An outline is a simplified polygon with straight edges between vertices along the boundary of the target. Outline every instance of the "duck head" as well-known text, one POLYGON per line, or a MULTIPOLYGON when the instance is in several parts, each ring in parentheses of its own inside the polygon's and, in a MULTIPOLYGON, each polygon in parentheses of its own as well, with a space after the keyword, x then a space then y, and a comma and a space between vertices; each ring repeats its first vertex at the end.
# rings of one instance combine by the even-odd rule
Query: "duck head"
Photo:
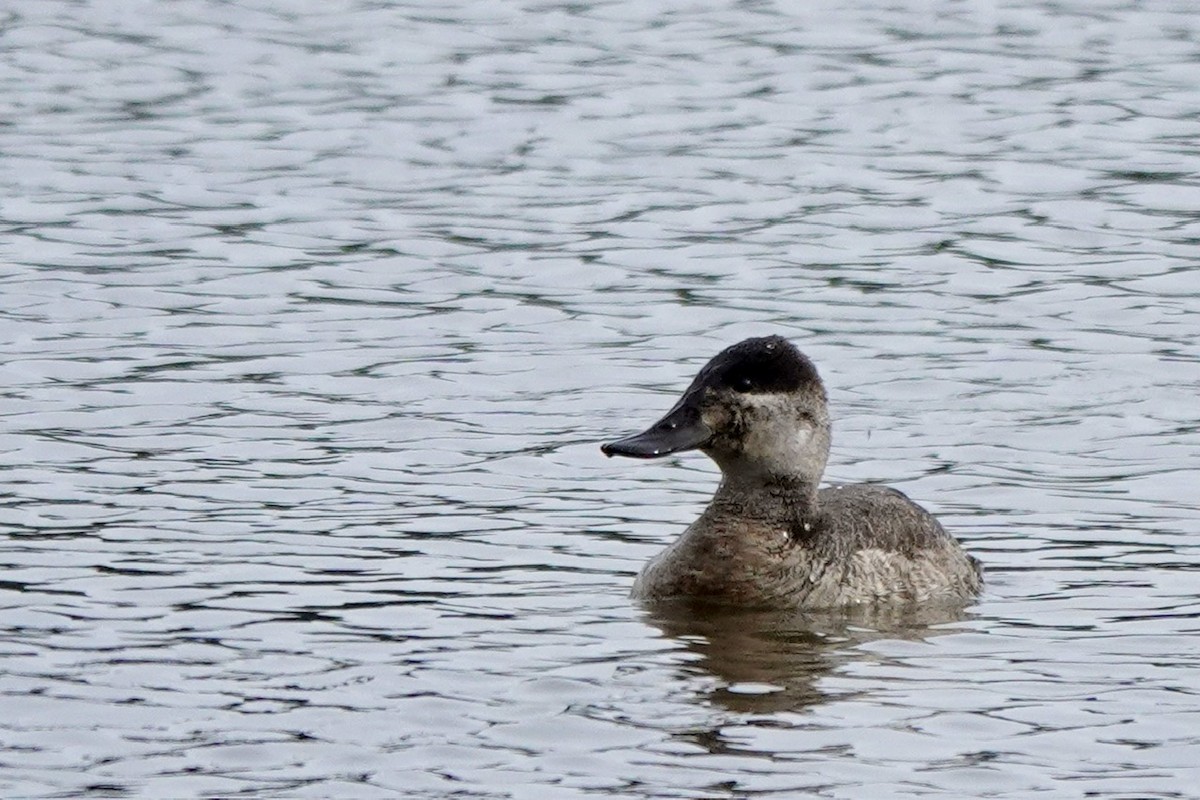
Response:
POLYGON ((689 450, 701 450, 719 465, 726 481, 799 481, 815 487, 825 467, 830 443, 830 428, 825 389, 812 362, 782 336, 747 339, 724 350, 705 365, 668 414, 641 433, 601 445, 607 456, 654 458, 689 450))

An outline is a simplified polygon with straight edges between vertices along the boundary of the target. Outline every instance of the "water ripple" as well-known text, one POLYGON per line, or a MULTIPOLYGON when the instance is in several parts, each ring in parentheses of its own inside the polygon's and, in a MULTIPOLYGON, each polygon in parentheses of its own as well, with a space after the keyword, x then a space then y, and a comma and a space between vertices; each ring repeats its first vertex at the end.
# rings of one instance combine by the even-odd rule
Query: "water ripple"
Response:
POLYGON ((1178 797, 1192 794, 1197 740, 1195 478, 1199 234, 1195 9, 1187 2, 935 3, 921 10, 863 0, 830 8, 747 2, 711 8, 609 3, 259 4, 231 13, 208 0, 110 5, 16 0, 5 10, 0 227, 0 553, 1 785, 5 797, 736 797, 1085 794, 1096 797, 1178 797), (888 481, 930 505, 988 566, 988 593, 964 613, 907 618, 788 617, 637 608, 625 596, 636 569, 697 514, 717 476, 699 456, 636 465, 604 461, 595 443, 656 418, 704 360, 733 339, 782 330, 816 360, 829 386, 837 432, 829 479, 888 481))

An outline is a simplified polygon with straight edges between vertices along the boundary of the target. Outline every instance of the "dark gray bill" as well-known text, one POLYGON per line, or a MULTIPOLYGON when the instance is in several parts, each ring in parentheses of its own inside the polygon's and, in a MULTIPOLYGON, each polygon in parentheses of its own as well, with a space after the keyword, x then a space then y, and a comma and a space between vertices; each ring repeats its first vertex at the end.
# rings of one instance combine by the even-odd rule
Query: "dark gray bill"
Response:
POLYGON ((711 438, 712 433, 702 421, 696 399, 690 393, 683 397, 671 411, 644 432, 602 445, 601 452, 610 457, 616 455, 637 458, 654 458, 701 447, 711 438))

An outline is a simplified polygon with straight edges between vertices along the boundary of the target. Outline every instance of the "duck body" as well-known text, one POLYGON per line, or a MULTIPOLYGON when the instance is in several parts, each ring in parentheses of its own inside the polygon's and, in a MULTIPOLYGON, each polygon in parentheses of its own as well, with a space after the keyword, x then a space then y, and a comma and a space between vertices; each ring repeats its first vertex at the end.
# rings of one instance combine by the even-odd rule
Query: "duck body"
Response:
POLYGON ((941 600, 968 600, 981 589, 981 568, 930 514, 897 490, 866 484, 822 488, 814 505, 719 491, 703 514, 669 547, 649 562, 635 582, 633 596, 646 600, 684 597, 711 602, 743 606, 809 609, 882 603, 920 603, 941 600))
POLYGON ((673 409, 647 431, 603 446, 605 454, 649 458, 700 448, 722 468, 722 481, 706 510, 673 544, 649 562, 634 583, 633 596, 643 600, 678 598, 737 606, 810 609, 851 606, 971 600, 982 587, 982 568, 928 512, 897 490, 868 483, 817 489, 829 451, 830 431, 824 388, 812 363, 780 336, 746 340, 722 352, 706 366, 673 409))

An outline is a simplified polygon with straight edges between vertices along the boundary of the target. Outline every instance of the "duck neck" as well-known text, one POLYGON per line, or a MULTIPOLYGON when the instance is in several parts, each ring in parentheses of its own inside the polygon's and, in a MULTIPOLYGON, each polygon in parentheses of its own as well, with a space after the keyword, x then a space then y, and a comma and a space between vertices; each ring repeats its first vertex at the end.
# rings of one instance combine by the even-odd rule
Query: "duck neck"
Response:
POLYGON ((812 519, 817 515, 817 481, 799 476, 748 476, 725 473, 714 497, 713 504, 720 508, 727 508, 736 513, 776 523, 791 525, 796 522, 812 519))

